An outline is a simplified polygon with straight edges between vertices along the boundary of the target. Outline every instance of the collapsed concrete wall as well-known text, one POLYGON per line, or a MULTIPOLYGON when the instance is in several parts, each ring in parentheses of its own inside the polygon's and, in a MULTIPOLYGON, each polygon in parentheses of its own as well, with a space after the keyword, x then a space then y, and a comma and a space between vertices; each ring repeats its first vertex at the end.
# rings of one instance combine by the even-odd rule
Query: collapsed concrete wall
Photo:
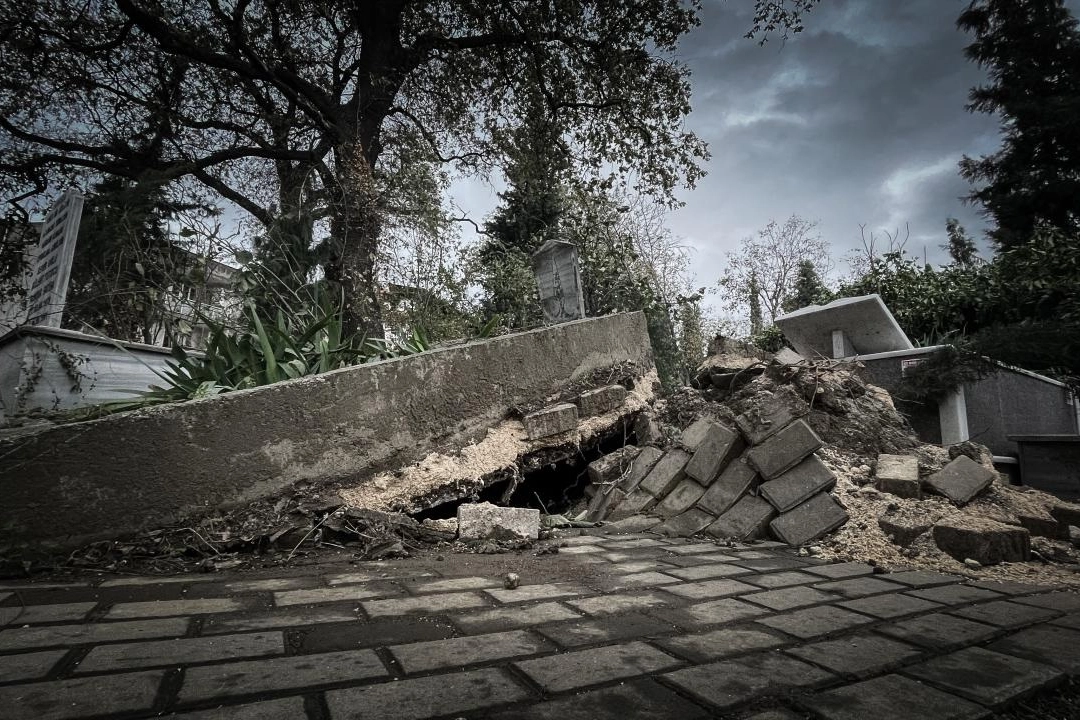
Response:
POLYGON ((149 409, 46 430, 0 442, 0 547, 24 545, 68 546, 166 524, 191 513, 244 502, 277 492, 300 480, 343 480, 354 486, 381 471, 414 463, 433 451, 450 452, 480 438, 512 409, 540 405, 563 385, 617 364, 631 363, 646 372, 653 364, 644 315, 632 313, 585 320, 429 352, 209 399, 149 409))

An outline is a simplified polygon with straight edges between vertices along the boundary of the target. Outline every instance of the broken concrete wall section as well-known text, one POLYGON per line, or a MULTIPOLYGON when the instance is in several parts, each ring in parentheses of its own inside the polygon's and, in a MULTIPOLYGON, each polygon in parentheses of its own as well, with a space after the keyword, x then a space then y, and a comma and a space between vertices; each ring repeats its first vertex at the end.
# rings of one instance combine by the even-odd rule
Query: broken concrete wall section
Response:
MULTIPOLYGON (((542 407, 569 382, 582 381, 606 367, 629 364, 648 374, 653 363, 645 321, 640 312, 591 319, 495 338, 188 403, 158 407, 82 423, 52 427, 41 432, 0 441, 0 493, 0 546, 31 545, 68 546, 160 526, 194 513, 246 502, 282 491, 298 481, 338 481, 361 491, 376 473, 410 465, 437 450, 450 454, 486 437, 515 407, 542 407)), ((524 443, 522 423, 513 420, 518 435, 524 443)))

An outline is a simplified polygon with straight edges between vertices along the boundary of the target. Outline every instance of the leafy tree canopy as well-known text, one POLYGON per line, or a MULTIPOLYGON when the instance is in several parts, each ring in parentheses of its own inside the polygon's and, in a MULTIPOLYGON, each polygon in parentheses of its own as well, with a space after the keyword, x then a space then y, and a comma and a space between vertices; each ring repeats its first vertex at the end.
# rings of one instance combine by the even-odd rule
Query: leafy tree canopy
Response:
POLYGON ((957 25, 975 37, 966 50, 967 57, 989 72, 989 83, 971 89, 968 110, 996 115, 1001 119, 1002 148, 996 153, 978 158, 965 157, 961 163, 961 174, 977 187, 968 198, 981 205, 996 227, 988 233, 1000 248, 1010 248, 1027 242, 1041 224, 1076 236, 1080 231, 1080 124, 1076 120, 1080 115, 1080 29, 1063 0, 974 0, 959 17, 957 25))

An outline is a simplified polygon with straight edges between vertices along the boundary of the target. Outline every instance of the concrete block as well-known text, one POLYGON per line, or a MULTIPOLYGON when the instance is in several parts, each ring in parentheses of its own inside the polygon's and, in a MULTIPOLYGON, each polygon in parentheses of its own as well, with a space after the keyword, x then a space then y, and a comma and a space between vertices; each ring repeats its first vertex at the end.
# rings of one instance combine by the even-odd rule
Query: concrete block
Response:
POLYGON ((684 469, 690 458, 690 454, 680 448, 673 448, 666 453, 654 466, 638 487, 659 499, 667 496, 685 476, 684 469))
POLYGON ((651 415, 646 412, 641 412, 635 420, 633 427, 638 446, 662 444, 664 437, 659 424, 651 415))
POLYGON ((634 445, 628 445, 611 452, 588 465, 588 474, 590 481, 594 484, 615 484, 631 471, 633 461, 641 451, 634 445))
POLYGON ((704 440, 710 427, 718 422, 715 418, 708 416, 702 416, 681 432, 679 443, 683 448, 692 452, 696 450, 698 445, 704 440))
POLYGON ((557 404, 524 416, 522 420, 530 440, 541 438, 576 429, 578 417, 578 411, 575 405, 569 403, 557 404))
POLYGON ((794 467, 773 480, 763 483, 759 489, 759 494, 771 503, 782 513, 790 510, 820 492, 832 487, 836 479, 833 474, 816 455, 811 455, 794 467))
POLYGON ((899 497, 919 499, 921 495, 921 485, 919 474, 918 459, 913 456, 886 454, 882 454, 877 457, 876 468, 876 487, 879 491, 889 493, 899 497))
POLYGON ((712 514, 719 516, 726 512, 737 501, 750 490, 757 476, 756 471, 743 459, 737 459, 729 464, 715 481, 711 484, 698 502, 698 507, 712 514))
POLYGON ((622 480, 619 485, 620 489, 627 493, 635 490, 664 453, 655 447, 648 446, 641 449, 631 463, 630 471, 622 480))
POLYGON ((621 385, 610 385, 581 393, 575 401, 580 416, 585 417, 603 414, 624 405, 627 394, 626 388, 621 385))
POLYGON ((1048 513, 1040 512, 1033 508, 1031 510, 1017 513, 1017 519, 1022 527, 1026 528, 1033 536, 1044 537, 1054 539, 1068 539, 1068 526, 1062 525, 1048 513))
POLYGON ((908 546, 919 536, 931 529, 932 523, 928 521, 900 518, 891 518, 887 516, 883 516, 878 519, 879 526, 886 535, 891 537, 894 543, 902 547, 908 546))
POLYGON ((772 479, 793 467, 822 446, 822 442, 810 427, 802 420, 796 420, 775 434, 763 443, 752 448, 747 454, 747 460, 767 480, 772 479))
POLYGON ((623 520, 631 516, 647 512, 657 503, 657 499, 647 492, 639 488, 627 494, 627 496, 618 505, 609 512, 608 519, 615 521, 623 520))
POLYGON ((773 357, 773 362, 780 365, 788 366, 797 364, 806 360, 803 356, 790 348, 784 347, 779 350, 773 357))
POLYGON ((590 501, 586 512, 585 519, 591 522, 603 521, 627 498, 627 494, 615 486, 608 486, 596 493, 590 501))
POLYGON ((669 537, 688 537, 700 533, 717 519, 713 516, 697 508, 693 508, 667 520, 654 530, 669 537))
POLYGON ((662 500, 654 509, 655 514, 665 518, 669 518, 689 510, 701 497, 706 489, 691 478, 685 478, 669 493, 662 500))
POLYGON ((773 393, 771 397, 761 402, 756 407, 736 417, 736 423, 740 430, 750 443, 756 445, 761 443, 784 428, 792 422, 808 413, 809 408, 805 401, 789 386, 784 386, 773 393))
POLYGON ((1030 533, 1026 528, 1006 524, 984 518, 959 517, 938 522, 931 530, 934 540, 939 549, 960 561, 972 559, 983 565, 992 565, 1004 562, 1020 562, 1030 559, 1030 533))
POLYGON ((686 474, 695 479, 705 486, 710 485, 727 463, 743 450, 743 442, 739 434, 719 423, 712 423, 706 429, 704 438, 698 445, 685 470, 686 474))
POLYGON ((770 520, 775 517, 776 512, 772 505, 758 497, 746 495, 708 527, 705 532, 715 537, 724 538, 746 539, 763 537, 767 531, 770 520))
POLYGON ((848 518, 848 513, 826 492, 818 494, 790 511, 783 514, 770 523, 770 528, 777 537, 792 546, 798 546, 820 537, 844 524, 848 518))
POLYGON ((538 538, 540 514, 539 510, 534 509, 510 507, 500 507, 486 503, 465 503, 458 507, 459 538, 464 540, 490 538, 538 538))
POLYGON ((996 474, 962 454, 927 479, 926 484, 936 492, 947 497, 958 505, 964 505, 990 486, 996 474))
POLYGON ((1080 526, 1080 505, 1068 503, 1058 503, 1051 508, 1050 513, 1053 518, 1063 525, 1068 526, 1080 526))

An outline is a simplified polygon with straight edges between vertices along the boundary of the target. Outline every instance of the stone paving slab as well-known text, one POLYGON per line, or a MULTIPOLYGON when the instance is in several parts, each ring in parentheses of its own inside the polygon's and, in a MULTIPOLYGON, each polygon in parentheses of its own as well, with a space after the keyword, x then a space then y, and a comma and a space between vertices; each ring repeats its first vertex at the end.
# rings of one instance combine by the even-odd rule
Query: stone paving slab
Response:
POLYGON ((672 633, 674 629, 672 625, 640 613, 631 613, 614 617, 577 620, 538 628, 537 632, 560 646, 567 648, 575 648, 581 646, 664 635, 672 633))
POLYGON ((1016 628, 1053 619, 1059 614, 1057 611, 1019 603, 1001 600, 952 610, 952 614, 988 624, 1009 628, 1016 628))
POLYGON ((631 642, 624 644, 571 652, 514 663, 516 667, 547 692, 563 692, 616 680, 659 672, 680 665, 680 661, 643 642, 631 642))
POLYGON ((1011 635, 988 646, 990 650, 1019 657, 1053 666, 1075 677, 1080 675, 1080 632, 1058 627, 1045 625, 1026 629, 1011 635))
POLYGON ((408 720, 448 714, 463 713, 507 704, 527 699, 532 695, 504 670, 495 667, 447 675, 439 675, 326 692, 326 698, 333 720, 408 720))
POLYGON ((276 700, 272 700, 239 705, 225 706, 207 710, 176 714, 171 716, 175 720, 282 720, 307 717, 303 697, 293 696, 276 700))
POLYGON ((85 584, 67 589, 27 589, 3 602, 0 613, 28 603, 13 626, 0 627, 0 703, 0 716, 142 719, 164 715, 211 720, 278 720, 297 717, 474 718, 683 718, 731 716, 744 720, 792 720, 791 707, 814 711, 816 719, 973 716, 1080 672, 1080 595, 1021 583, 979 583, 924 570, 882 574, 864 563, 827 563, 772 542, 749 544, 701 542, 642 533, 640 518, 631 518, 613 536, 609 527, 573 531, 559 555, 441 558, 424 557, 354 565, 305 566, 299 574, 276 570, 196 582, 185 576, 105 588, 85 584), (502 586, 506 571, 518 572, 524 584, 510 591, 502 586), (919 687, 920 698, 898 700, 892 694, 919 687), (129 687, 113 692, 127 678, 150 678, 129 687), (967 680, 967 676, 1008 677, 1000 682, 967 680), (851 686, 871 694, 849 699, 851 686))
POLYGON ((892 619, 919 613, 930 612, 941 609, 942 605, 930 601, 901 594, 888 594, 871 597, 867 597, 838 603, 838 606, 883 619, 892 619))
POLYGON ((572 696, 540 703, 527 708, 518 708, 492 715, 490 720, 629 720, 696 720, 710 716, 705 710, 652 680, 640 680, 614 687, 586 692, 572 696))
POLYGON ((518 658, 538 654, 554 647, 546 641, 524 630, 509 631, 393 646, 388 649, 405 674, 416 674, 438 669, 460 667, 503 659, 518 658))
POLYGON ((222 660, 237 659, 285 654, 284 639, 282 632, 260 632, 234 635, 222 635, 205 638, 193 638, 135 643, 120 643, 94 647, 76 669, 78 673, 100 672, 118 670, 131 670, 202 663, 222 660))
POLYGON ((985 641, 998 634, 998 629, 992 626, 942 613, 933 613, 878 627, 878 632, 930 649, 945 651, 985 641))
POLYGON ((63 720, 94 715, 107 715, 151 709, 164 676, 164 670, 87 678, 0 687, 0 704, 6 720, 63 720))
POLYGON ((0 682, 12 682, 43 679, 62 657, 67 654, 67 650, 61 649, 0 656, 0 682))
POLYGON ((92 644, 130 640, 184 636, 190 624, 190 618, 166 618, 153 620, 80 625, 65 625, 7 629, 0 631, 0 651, 92 644))
POLYGON ((518 606, 503 607, 471 613, 452 616, 451 622, 465 632, 476 633, 492 632, 580 618, 582 614, 557 602, 545 602, 524 607, 518 606))
POLYGON ((776 649, 792 642, 776 634, 752 628, 724 628, 707 632, 660 639, 655 643, 674 654, 696 663, 702 663, 761 650, 776 649))
POLYGON ((873 635, 857 635, 838 639, 822 641, 787 650, 788 654, 825 668, 839 675, 862 679, 893 670, 918 657, 923 652, 918 648, 895 640, 873 635))
POLYGON ((389 673, 377 654, 372 649, 265 659, 232 663, 225 665, 207 665, 191 667, 186 670, 178 698, 180 703, 185 703, 238 696, 255 696, 267 692, 293 690, 348 681, 364 680, 388 677, 389 673))
POLYGON ((1065 679, 1065 674, 1050 666, 976 647, 971 647, 906 668, 905 674, 975 702, 991 707, 999 707, 1010 701, 1025 697, 1037 691, 1057 684, 1065 679))
POLYGON ((779 654, 762 653, 739 660, 718 662, 678 671, 664 675, 664 679, 698 699, 720 710, 724 710, 761 698, 786 692, 794 688, 813 687, 829 683, 835 679, 832 674, 808 664, 779 654))
POLYGON ((980 705, 967 701, 914 680, 897 675, 887 675, 862 682, 819 693, 801 703, 824 720, 915 720, 919 719, 948 720, 979 720, 990 717, 990 711, 980 705))
POLYGON ((234 614, 204 618, 202 630, 203 635, 293 627, 321 624, 349 622, 358 620, 358 611, 352 607, 327 607, 296 608, 253 614, 234 614))

